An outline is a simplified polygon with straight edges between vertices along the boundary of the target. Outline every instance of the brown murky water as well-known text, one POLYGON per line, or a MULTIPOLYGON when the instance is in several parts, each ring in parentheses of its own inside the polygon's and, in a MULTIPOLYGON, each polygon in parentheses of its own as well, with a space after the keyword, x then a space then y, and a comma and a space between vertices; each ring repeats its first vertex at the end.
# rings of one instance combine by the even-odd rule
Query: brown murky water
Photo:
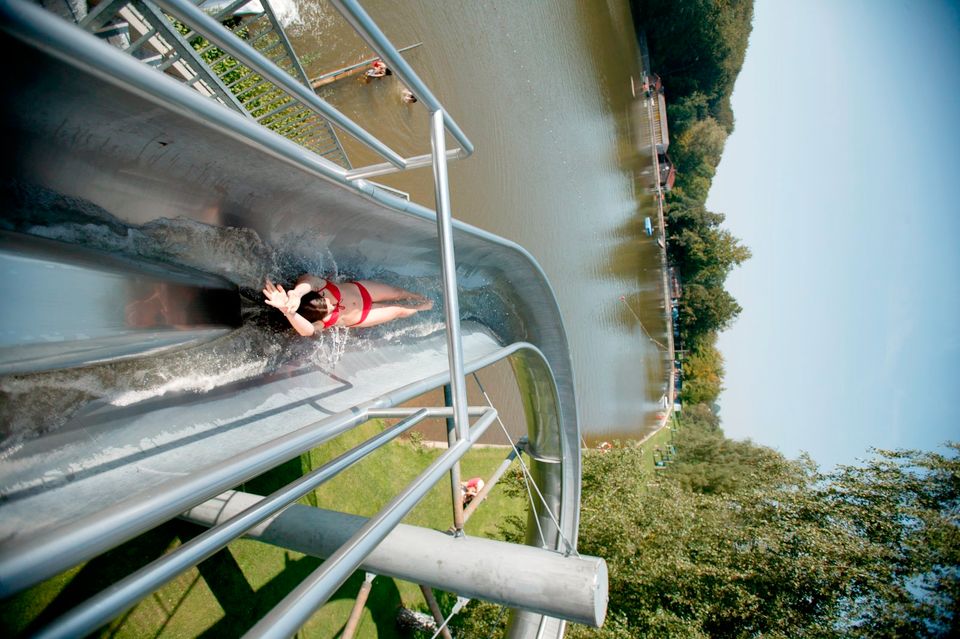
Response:
MULTIPOLYGON (((538 259, 556 291, 571 347, 581 422, 587 440, 638 436, 652 424, 667 382, 666 360, 619 298, 623 294, 654 338, 666 342, 656 241, 643 233, 643 216, 655 216, 655 208, 639 173, 650 161, 637 147, 631 80, 640 76, 640 63, 628 5, 621 0, 506 2, 467 0, 424 0, 400 3, 372 0, 363 5, 397 47, 423 42, 405 56, 473 142, 477 150, 471 158, 450 164, 452 205, 456 218, 520 243, 538 259)), ((399 80, 392 76, 366 84, 350 78, 321 89, 323 97, 406 156, 429 152, 428 115, 422 105, 401 103, 399 80)), ((299 0, 300 20, 289 32, 311 78, 371 56, 366 46, 324 0, 299 0)), ((429 168, 380 178, 380 182, 410 193, 413 200, 434 208, 432 174, 429 168)), ((508 385, 494 383, 502 376, 489 370, 480 376, 500 411, 516 415, 516 402, 508 385)), ((376 161, 363 150, 347 144, 355 166, 376 161)))

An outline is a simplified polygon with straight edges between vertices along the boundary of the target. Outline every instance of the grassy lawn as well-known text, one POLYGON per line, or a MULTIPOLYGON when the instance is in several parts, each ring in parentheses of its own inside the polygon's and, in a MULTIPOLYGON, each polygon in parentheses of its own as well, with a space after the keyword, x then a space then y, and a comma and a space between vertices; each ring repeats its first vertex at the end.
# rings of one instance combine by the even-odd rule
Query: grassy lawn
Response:
MULTIPOLYGON (((239 540, 196 567, 184 573, 106 627, 97 636, 122 637, 225 637, 240 636, 321 563, 319 559, 249 540, 239 540)), ((4 637, 33 632, 63 612, 136 569, 202 532, 202 528, 181 521, 171 521, 109 552, 0 603, 0 628, 4 637)), ((443 451, 401 441, 385 446, 309 495, 302 503, 362 515, 372 515, 443 451)), ((377 576, 357 633, 357 637, 399 637, 394 621, 397 606, 424 607, 418 585, 377 576)), ((378 421, 373 421, 241 487, 251 493, 266 494, 361 442, 383 427, 378 421)), ((363 572, 354 574, 297 635, 325 639, 335 637, 343 628, 363 579, 363 572)), ((526 502, 505 496, 498 485, 467 524, 467 534, 496 538, 498 525, 509 515, 523 515, 526 502)), ((446 531, 452 522, 448 480, 443 479, 403 522, 446 531)), ((471 450, 461 463, 461 477, 489 477, 508 453, 504 448, 480 448, 471 450)))
POLYGON ((658 449, 669 458, 669 448, 679 434, 679 426, 676 414, 671 414, 670 420, 667 425, 649 439, 643 442, 642 467, 652 473, 656 468, 656 459, 664 459, 663 455, 656 455, 655 452, 658 449))

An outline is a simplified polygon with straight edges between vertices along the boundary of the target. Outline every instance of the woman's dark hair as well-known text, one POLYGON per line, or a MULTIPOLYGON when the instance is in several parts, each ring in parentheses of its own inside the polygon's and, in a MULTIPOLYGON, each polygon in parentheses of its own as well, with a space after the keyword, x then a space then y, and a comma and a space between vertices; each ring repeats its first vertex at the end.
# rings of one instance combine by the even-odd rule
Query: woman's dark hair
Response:
POLYGON ((299 314, 311 323, 322 322, 326 320, 329 314, 325 304, 319 293, 312 291, 302 296, 298 312, 299 314))

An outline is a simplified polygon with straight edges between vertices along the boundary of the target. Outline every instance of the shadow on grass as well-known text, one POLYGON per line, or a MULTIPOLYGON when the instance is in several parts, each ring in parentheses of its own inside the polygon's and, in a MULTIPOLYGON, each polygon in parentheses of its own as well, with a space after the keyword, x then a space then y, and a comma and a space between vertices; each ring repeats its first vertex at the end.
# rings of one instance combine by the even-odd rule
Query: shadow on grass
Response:
MULTIPOLYGON (((227 547, 198 565, 199 576, 177 593, 173 605, 153 594, 163 615, 162 620, 147 627, 127 626, 132 610, 127 612, 100 631, 99 636, 131 635, 157 637, 167 630, 177 635, 193 632, 186 628, 175 629, 174 617, 192 594, 201 579, 215 598, 219 608, 213 606, 202 616, 220 619, 195 636, 204 637, 239 637, 247 631, 322 563, 321 559, 307 556, 294 558, 286 552, 282 571, 255 591, 232 551, 227 547)), ((203 532, 204 528, 180 521, 171 521, 86 563, 46 607, 30 621, 15 618, 28 613, 31 590, 3 603, 5 621, 14 623, 3 632, 8 637, 17 626, 23 630, 17 636, 31 636, 73 607, 160 556, 179 541, 184 543, 203 532)), ((400 594, 393 579, 379 578, 375 582, 367 604, 379 637, 397 637, 395 622, 396 609, 402 604, 400 594)), ((355 573, 330 599, 354 600, 363 581, 363 573, 355 573)), ((345 616, 337 633, 328 634, 335 637, 346 622, 345 616)))
MULTIPOLYGON (((321 564, 321 560, 311 557, 292 559, 288 556, 284 570, 272 580, 255 592, 244 595, 241 590, 249 587, 239 567, 233 560, 232 556, 218 560, 215 565, 208 565, 218 557, 230 554, 226 550, 200 565, 201 574, 225 613, 223 617, 198 636, 206 639, 241 636, 272 609, 285 596, 321 564)), ((367 607, 372 614, 378 637, 388 637, 394 635, 396 610, 401 604, 399 592, 392 579, 380 579, 375 581, 367 607)), ((331 600, 343 599, 354 600, 364 579, 362 573, 355 573, 334 595, 331 600)), ((341 627, 332 636, 339 635, 347 621, 344 617, 341 627)))

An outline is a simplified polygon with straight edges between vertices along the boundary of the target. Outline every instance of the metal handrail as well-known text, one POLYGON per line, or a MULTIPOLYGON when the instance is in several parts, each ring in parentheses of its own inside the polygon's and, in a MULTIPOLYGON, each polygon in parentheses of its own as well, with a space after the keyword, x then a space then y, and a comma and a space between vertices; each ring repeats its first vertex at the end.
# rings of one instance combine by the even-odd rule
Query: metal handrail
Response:
MULTIPOLYGON (((275 514, 365 456, 422 421, 428 414, 427 409, 420 409, 405 419, 272 494, 255 506, 212 528, 130 575, 66 613, 35 636, 50 639, 58 637, 67 638, 86 635, 122 612, 187 569, 203 561, 269 517, 275 514)), ((368 417, 380 416, 375 410, 368 417)))
POLYGON ((366 523, 316 570, 305 579, 253 627, 244 637, 248 638, 261 637, 284 639, 296 633, 321 604, 327 601, 361 564, 363 560, 401 521, 439 480, 454 467, 497 417, 497 411, 491 408, 478 419, 465 438, 446 450, 401 492, 366 523))
POLYGON ((462 148, 462 157, 467 157, 473 153, 474 149, 473 145, 453 119, 443 109, 442 105, 403 57, 356 0, 331 0, 331 2, 375 52, 385 61, 388 66, 427 108, 432 113, 439 111, 443 112, 444 126, 459 143, 462 148))
POLYGON ((150 0, 171 14, 189 23, 195 31, 258 73, 286 91, 291 95, 349 133, 398 168, 405 168, 404 158, 338 110, 317 96, 310 87, 301 83, 278 67, 258 51, 235 36, 213 18, 187 0, 150 0))
MULTIPOLYGON (((159 588, 185 570, 201 562, 345 469, 408 430, 427 417, 436 417, 448 412, 444 409, 387 409, 366 411, 365 419, 406 417, 401 421, 327 463, 275 492, 247 510, 212 528, 130 575, 71 610, 35 635, 39 639, 69 638, 86 635, 118 615, 154 590, 159 588)), ((470 413, 480 416, 469 441, 475 441, 497 416, 496 410, 488 407, 476 407, 470 413)), ((368 534, 377 535, 381 540, 394 526, 381 523, 370 527, 368 534)), ((432 483, 422 484, 415 481, 407 488, 419 494, 417 501, 432 487, 432 483)))
MULTIPOLYGON (((256 49, 239 39, 213 18, 187 0, 150 0, 163 8, 169 13, 191 24, 193 30, 287 92, 309 108, 347 132, 386 160, 390 169, 377 165, 343 172, 349 180, 372 176, 368 169, 376 170, 376 175, 430 165, 429 156, 416 156, 405 158, 314 93, 310 87, 297 81, 256 49)), ((448 159, 464 159, 473 153, 475 147, 425 84, 359 4, 354 0, 333 0, 334 5, 359 34, 390 67, 398 77, 424 104, 431 113, 442 112, 443 126, 460 144, 460 148, 449 154, 448 159)))
MULTIPOLYGON (((247 41, 241 39, 211 16, 188 0, 143 0, 148 4, 155 4, 190 27, 189 37, 201 36, 291 96, 299 103, 331 124, 335 124, 387 161, 365 167, 340 169, 348 180, 356 180, 431 165, 431 154, 403 157, 341 112, 314 93, 309 86, 309 81, 303 82, 305 75, 283 31, 274 23, 273 29, 291 60, 300 83, 247 41)), ((417 97, 430 113, 443 112, 444 127, 461 146, 446 153, 448 160, 463 159, 473 154, 474 146, 430 90, 356 0, 334 0, 333 4, 345 19, 417 97)), ((99 5, 79 24, 88 29, 108 20, 115 7, 130 0, 109 0, 99 5)), ((227 100, 236 100, 239 96, 228 95, 227 100)), ((331 128, 335 140, 338 132, 331 128)), ((268 12, 272 24, 275 18, 268 12)), ((214 86, 213 91, 223 87, 214 86)))
MULTIPOLYGON (((208 530, 118 582, 64 614, 34 636, 38 639, 65 639, 87 635, 184 571, 201 562, 353 464, 429 417, 440 417, 450 414, 450 410, 442 408, 366 410, 363 419, 404 417, 401 421, 304 476, 276 491, 252 507, 208 530)), ((342 559, 335 563, 352 562, 353 568, 330 567, 313 580, 312 591, 332 594, 349 576, 369 553, 367 546, 378 544, 431 488, 438 478, 462 457, 497 417, 497 410, 491 407, 472 407, 470 413, 479 417, 467 437, 435 461, 397 497, 342 547, 342 559)), ((278 617, 297 616, 286 610, 295 606, 285 599, 272 612, 278 617)), ((304 619, 285 635, 270 629, 269 636, 287 636, 296 632, 304 619)))

